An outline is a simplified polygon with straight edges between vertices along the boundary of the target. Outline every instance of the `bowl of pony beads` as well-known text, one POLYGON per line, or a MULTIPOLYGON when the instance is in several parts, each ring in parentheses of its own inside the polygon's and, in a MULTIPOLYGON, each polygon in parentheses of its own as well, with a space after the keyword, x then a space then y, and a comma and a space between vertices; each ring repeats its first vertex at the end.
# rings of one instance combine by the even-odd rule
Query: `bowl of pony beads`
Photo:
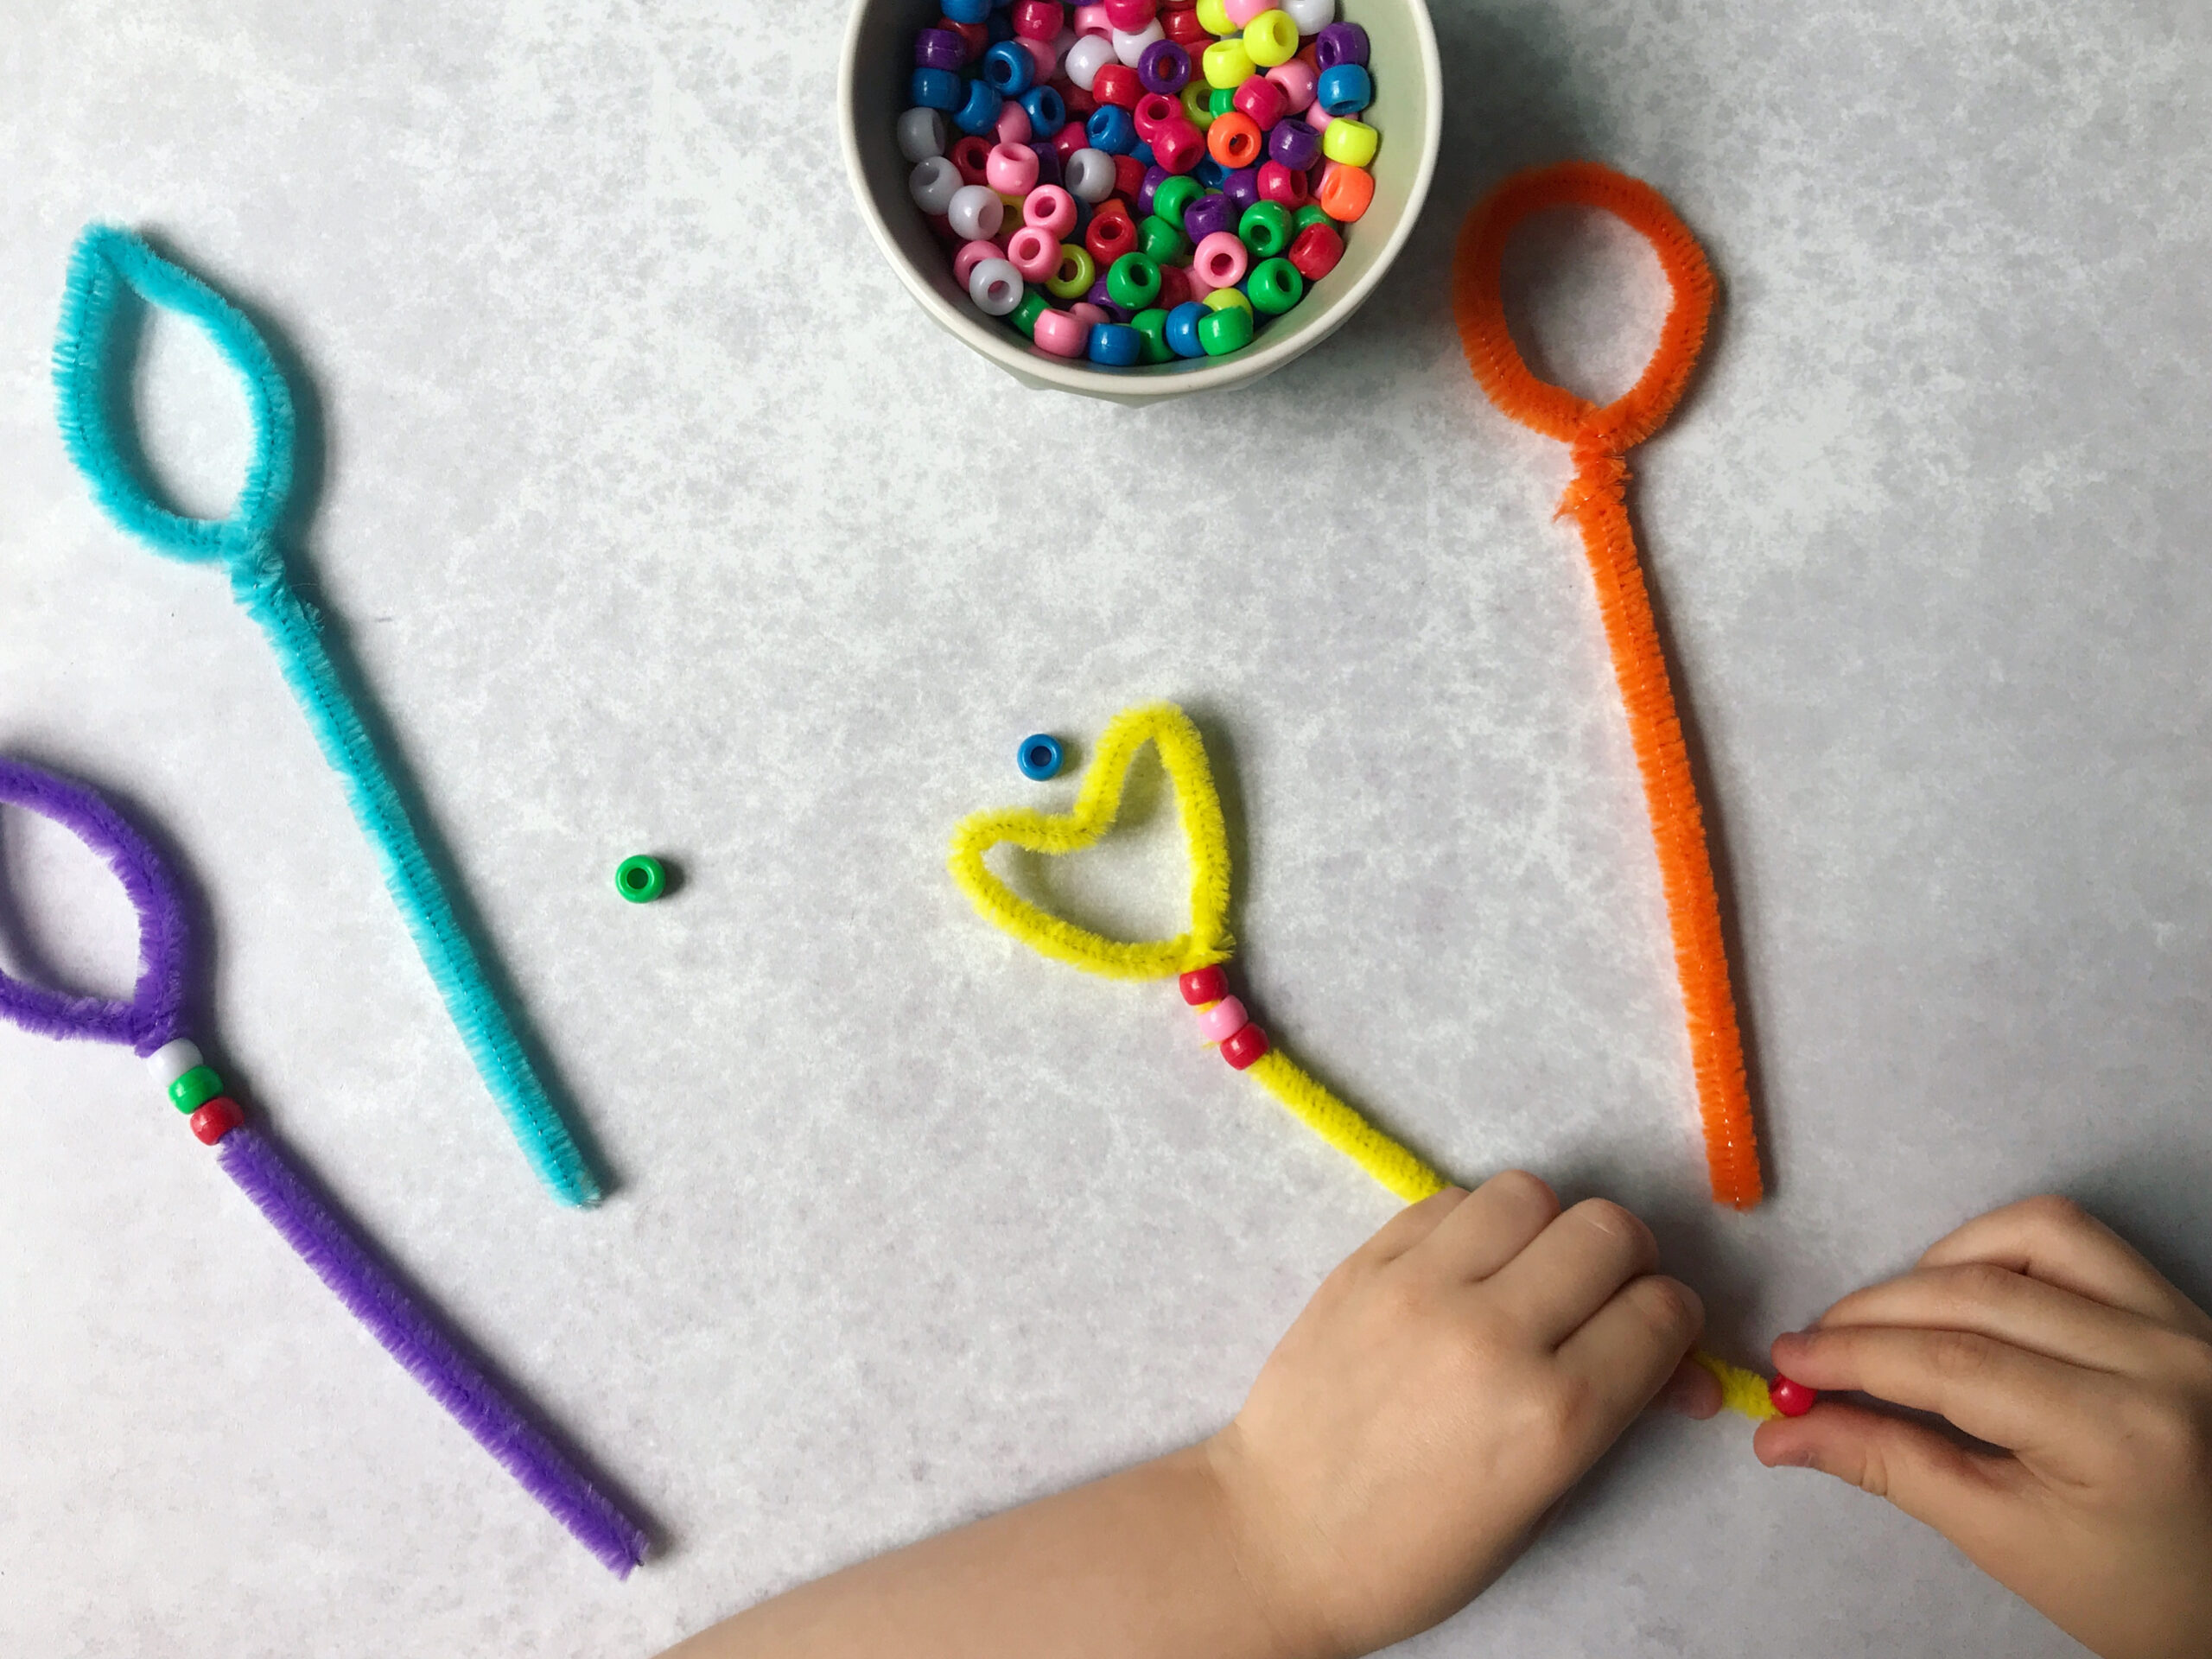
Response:
POLYGON ((1411 231, 1433 173, 1440 128, 1440 69, 1423 0, 1108 0, 1071 7, 1056 0, 858 0, 848 29, 839 92, 843 148, 864 218, 898 274, 934 321, 1024 383, 1133 403, 1252 382, 1311 348, 1344 321, 1379 283, 1411 231))

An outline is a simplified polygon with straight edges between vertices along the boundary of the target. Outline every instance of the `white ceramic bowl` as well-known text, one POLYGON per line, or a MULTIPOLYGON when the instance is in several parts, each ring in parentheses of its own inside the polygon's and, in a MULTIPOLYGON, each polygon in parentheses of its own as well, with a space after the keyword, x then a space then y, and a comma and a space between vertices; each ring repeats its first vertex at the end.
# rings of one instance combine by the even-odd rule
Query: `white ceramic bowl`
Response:
POLYGON ((1382 141, 1371 169, 1376 184, 1372 206, 1347 232, 1345 257, 1294 309, 1271 322, 1249 347, 1226 357, 1114 370, 1042 353, 1008 325, 980 311, 952 280, 950 261, 907 194, 908 164, 897 147, 893 124, 906 107, 914 33, 935 21, 938 8, 929 0, 855 0, 844 41, 839 82, 839 123, 846 162, 864 219, 898 275, 932 321, 1027 386, 1063 390, 1129 404, 1250 384, 1313 347, 1349 318, 1380 282, 1414 227, 1431 181, 1441 133, 1441 74, 1434 35, 1424 0, 1340 0, 1340 15, 1367 29, 1376 96, 1363 118, 1379 129, 1382 141))

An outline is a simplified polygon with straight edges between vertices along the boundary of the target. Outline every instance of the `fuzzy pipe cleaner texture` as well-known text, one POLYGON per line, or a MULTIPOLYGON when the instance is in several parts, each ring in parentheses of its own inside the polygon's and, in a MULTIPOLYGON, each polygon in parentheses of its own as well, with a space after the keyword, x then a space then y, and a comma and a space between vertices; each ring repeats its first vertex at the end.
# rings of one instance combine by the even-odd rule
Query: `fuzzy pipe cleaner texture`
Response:
MULTIPOLYGON (((1180 709, 1157 702, 1122 711, 1102 732, 1074 806, 1065 816, 1007 808, 974 814, 956 828, 948 862, 953 879, 984 919, 1039 953, 1104 976, 1131 980, 1175 976, 1224 962, 1233 946, 1224 922, 1231 893, 1231 862, 1217 789, 1198 730, 1180 709), (986 855, 1000 844, 1050 855, 1066 855, 1096 844, 1115 823, 1130 765, 1147 743, 1154 744, 1176 794, 1191 871, 1190 926, 1173 938, 1138 942, 1114 940, 1052 913, 1014 893, 986 864, 986 855)), ((1333 1093, 1272 1045, 1244 1071, 1318 1135, 1402 1201, 1416 1203, 1450 1185, 1449 1179, 1333 1093)), ((1761 1376, 1699 1352, 1694 1358, 1721 1382, 1725 1406, 1758 1419, 1775 1414, 1761 1376)))
MULTIPOLYGON (((616 1575, 625 1577, 643 1560, 646 1536, 467 1356, 334 1208, 322 1201, 268 1135, 240 1125, 219 1135, 219 1163, 303 1260, 396 1360, 569 1531, 616 1575)), ((189 938, 179 886, 144 838, 94 791, 8 757, 0 756, 0 802, 41 814, 67 827, 100 855, 120 878, 139 918, 141 968, 132 1002, 65 996, 0 974, 0 1017, 41 1035, 128 1044, 143 1055, 179 1038, 188 975, 189 938)))
POLYGON ((118 524, 156 552, 180 561, 224 564, 238 601, 260 626, 376 855, 385 882, 475 1065, 538 1176, 565 1202, 588 1205, 601 1198, 602 1189, 535 1071, 456 915, 406 808, 324 647, 316 615, 294 592, 278 534, 294 479, 296 435, 292 396, 269 347, 244 314, 197 276, 157 255, 138 237, 109 226, 86 229, 71 259, 54 362, 62 435, 96 499, 118 524), (113 382, 127 345, 123 310, 130 294, 200 323, 239 377, 248 404, 254 451, 237 505, 229 518, 203 521, 165 507, 130 457, 117 419, 113 382))
POLYGON ((1625 499, 1626 451, 1658 431, 1679 402, 1695 367, 1713 302, 1715 283, 1700 245, 1656 190, 1596 163, 1569 162, 1511 177, 1468 216, 1458 243, 1452 281, 1458 325, 1472 374, 1495 404, 1513 419, 1569 445, 1577 471, 1559 510, 1580 527, 1645 794, 1668 909, 1714 1199, 1741 1210, 1758 1205, 1764 1191, 1743 1052, 1702 812, 1625 499), (1650 242, 1672 291, 1658 346, 1636 385, 1611 404, 1599 406, 1532 373, 1510 334, 1502 295, 1503 255, 1512 233, 1532 214, 1563 206, 1605 209, 1650 242))

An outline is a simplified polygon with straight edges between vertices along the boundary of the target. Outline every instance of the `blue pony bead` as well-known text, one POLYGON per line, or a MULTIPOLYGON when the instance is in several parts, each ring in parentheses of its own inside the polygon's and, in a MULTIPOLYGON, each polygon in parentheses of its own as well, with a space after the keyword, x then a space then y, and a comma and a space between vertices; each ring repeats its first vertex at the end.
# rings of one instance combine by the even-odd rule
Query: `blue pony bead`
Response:
POLYGON ((1320 73, 1316 83, 1315 100, 1331 117, 1344 118, 1356 115, 1371 104, 1373 96, 1371 76, 1364 66, 1351 63, 1340 63, 1320 73))
POLYGON ((1063 766, 1065 756, 1063 746, 1056 738, 1046 734, 1035 734, 1024 740, 1018 751, 1017 763, 1024 776, 1033 781, 1046 781, 1056 776, 1063 766))
POLYGON ((982 24, 986 22, 991 10, 989 0, 945 0, 942 14, 950 21, 964 24, 982 24))
POLYGON ((1136 329, 1125 324, 1109 322, 1092 325, 1089 339, 1088 353, 1090 360, 1102 365, 1120 367, 1133 366, 1137 363, 1141 346, 1141 337, 1136 329))
POLYGON ((1031 123, 1033 140, 1048 144, 1065 125, 1068 118, 1065 100, 1056 90, 1048 86, 1035 86, 1022 94, 1019 100, 1031 123))
POLYGON ((1084 128, 1091 146, 1110 156, 1131 154, 1137 141, 1133 118, 1128 111, 1114 105, 1101 105, 1090 118, 1084 128))
POLYGON ((966 99, 953 116, 954 122, 963 132, 980 137, 994 135, 1003 102, 1001 94, 983 79, 978 79, 969 84, 966 99))
POLYGON ((1037 62, 1026 48, 1011 40, 991 46, 984 54, 980 65, 981 76, 1005 98, 1018 98, 1032 86, 1037 62))
POLYGON ((1197 332, 1198 324, 1209 312, 1209 308, 1198 302, 1187 302, 1169 309, 1163 325, 1163 337, 1170 350, 1179 357, 1189 359, 1201 358, 1205 354, 1197 332))
POLYGON ((910 98, 913 105, 950 113, 961 108, 964 94, 962 78, 954 71, 918 67, 912 73, 910 87, 910 98))

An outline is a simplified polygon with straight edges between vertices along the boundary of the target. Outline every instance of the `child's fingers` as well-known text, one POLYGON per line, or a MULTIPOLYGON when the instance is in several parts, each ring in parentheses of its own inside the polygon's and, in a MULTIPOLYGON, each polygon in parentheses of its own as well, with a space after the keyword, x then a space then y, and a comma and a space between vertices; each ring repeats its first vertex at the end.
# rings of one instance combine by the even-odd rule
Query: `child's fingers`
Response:
POLYGON ((1490 1278, 1486 1287, 1537 1340, 1555 1347, 1587 1322, 1628 1281, 1649 1272, 1656 1260, 1656 1244, 1648 1227, 1629 1211, 1605 1199, 1587 1199, 1559 1216, 1523 1249, 1490 1278))
POLYGON ((1583 1381, 1594 1408, 1592 1417, 1609 1437, 1649 1404, 1668 1382, 1703 1328, 1704 1309, 1696 1294, 1681 1282, 1658 1274, 1632 1279, 1560 1345, 1557 1357, 1562 1370, 1583 1381))
POLYGON ((1868 1326, 1820 1329, 1780 1336, 1772 1346, 1777 1370, 1817 1389, 1860 1391, 1896 1404, 1936 1413, 1971 1435, 2008 1450, 2031 1452, 2061 1445, 2095 1413, 2105 1377, 1974 1332, 1868 1326))
POLYGON ((1375 1267, 1395 1259, 1421 1242, 1471 1196, 1464 1188, 1447 1186, 1402 1209, 1354 1252, 1351 1260, 1375 1267))
POLYGON ((1522 1171, 1506 1171, 1485 1181, 1426 1236, 1422 1252, 1438 1269, 1460 1281, 1485 1280, 1518 1255, 1560 1215, 1560 1202, 1551 1188, 1539 1178, 1522 1171))
POLYGON ((1821 1330, 1849 1326, 1903 1326, 1972 1332, 2068 1363, 2099 1370, 2139 1374, 2156 1363, 2154 1344, 2174 1342, 2171 1332, 2136 1314, 1986 1262, 1927 1268, 1849 1294, 1828 1309, 1818 1322, 1821 1330))
POLYGON ((1992 1263, 2203 1338, 2212 1338, 2212 1318, 2196 1306, 2123 1240, 2070 1201, 2053 1195, 2023 1200, 1971 1220, 1937 1243, 1921 1258, 1921 1267, 1948 1267, 1974 1262, 1992 1263))
POLYGON ((1705 1367, 1687 1356, 1675 1365, 1674 1372, 1651 1402, 1651 1409, 1678 1412, 1697 1421, 1706 1421, 1716 1416, 1724 1406, 1724 1393, 1719 1379, 1705 1367))
POLYGON ((1826 1472, 1888 1502, 1963 1545, 1988 1535, 2000 1525, 2004 1506, 2017 1490, 2018 1470, 2010 1460, 1968 1452, 1930 1428, 1851 1406, 1823 1402, 1804 1416, 1764 1422, 1754 1435, 1754 1453, 1769 1467, 1808 1467, 1826 1472))

